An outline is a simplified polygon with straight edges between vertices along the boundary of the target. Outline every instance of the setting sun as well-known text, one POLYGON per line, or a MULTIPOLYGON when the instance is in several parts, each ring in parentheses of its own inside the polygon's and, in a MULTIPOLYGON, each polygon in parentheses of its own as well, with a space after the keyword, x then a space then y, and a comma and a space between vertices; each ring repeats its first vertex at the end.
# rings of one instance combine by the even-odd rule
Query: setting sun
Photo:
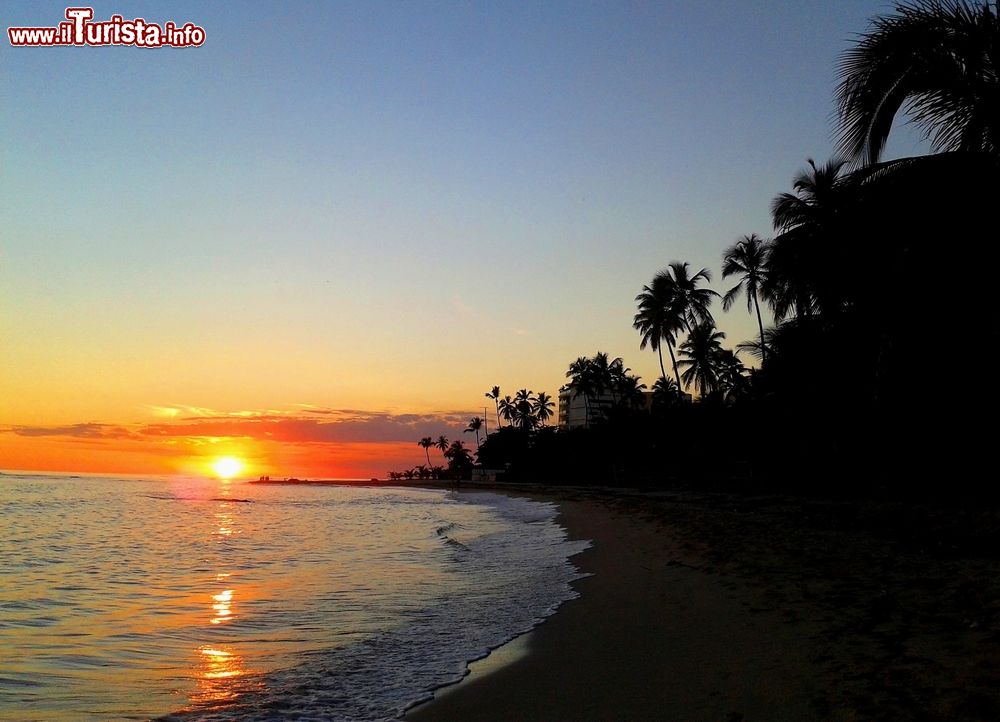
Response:
POLYGON ((242 470, 243 466, 242 462, 233 457, 221 457, 213 463, 212 468, 218 476, 224 479, 229 479, 237 475, 242 470))

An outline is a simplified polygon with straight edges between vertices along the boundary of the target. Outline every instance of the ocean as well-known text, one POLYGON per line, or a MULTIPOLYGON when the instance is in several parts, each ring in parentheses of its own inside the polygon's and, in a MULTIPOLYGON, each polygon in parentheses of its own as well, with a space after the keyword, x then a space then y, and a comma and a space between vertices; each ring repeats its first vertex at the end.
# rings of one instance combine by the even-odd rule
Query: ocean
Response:
POLYGON ((575 594, 570 583, 581 576, 570 559, 589 543, 569 540, 557 522, 554 504, 492 493, 377 487, 255 485, 202 479, 165 480, 0 474, 0 720, 394 720, 437 688, 461 679, 471 661, 533 627, 575 594))

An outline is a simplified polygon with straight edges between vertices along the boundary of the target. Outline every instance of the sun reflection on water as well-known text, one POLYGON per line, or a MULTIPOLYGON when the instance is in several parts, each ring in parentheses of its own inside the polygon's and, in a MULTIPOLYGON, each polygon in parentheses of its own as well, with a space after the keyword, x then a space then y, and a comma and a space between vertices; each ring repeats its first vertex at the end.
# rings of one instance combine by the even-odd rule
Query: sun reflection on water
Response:
POLYGON ((233 615, 232 610, 232 606, 233 590, 227 589, 212 597, 215 603, 211 606, 214 611, 214 617, 210 620, 212 624, 220 624, 226 622, 231 621, 233 615))
POLYGON ((205 645, 198 648, 198 686, 190 698, 193 705, 199 707, 227 707, 232 705, 240 695, 250 691, 262 689, 264 684, 258 678, 254 678, 251 671, 246 668, 243 658, 229 647, 205 645))
MULTIPOLYGON (((212 629, 219 630, 208 637, 209 641, 195 648, 196 659, 194 675, 197 679, 197 685, 190 698, 192 705, 199 707, 230 707, 238 703, 239 696, 253 690, 258 690, 264 687, 259 675, 249 669, 242 655, 237 653, 233 647, 220 641, 221 626, 235 621, 234 601, 237 595, 237 587, 230 571, 220 571, 215 574, 215 588, 208 593, 210 613, 209 622, 212 629)), ((241 532, 238 523, 238 516, 234 512, 234 502, 229 501, 230 490, 228 484, 222 484, 219 502, 212 516, 212 535, 218 543, 232 543, 241 532)))

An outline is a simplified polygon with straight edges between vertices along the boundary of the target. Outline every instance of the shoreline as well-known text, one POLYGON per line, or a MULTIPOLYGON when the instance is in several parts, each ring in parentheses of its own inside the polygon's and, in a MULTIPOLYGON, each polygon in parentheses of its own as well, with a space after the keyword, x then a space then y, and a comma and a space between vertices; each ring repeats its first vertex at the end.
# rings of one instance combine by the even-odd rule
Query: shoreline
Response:
POLYGON ((516 654, 499 647, 501 655, 510 659, 478 661, 464 680, 435 692, 434 699, 409 709, 403 718, 411 722, 490 720, 727 719, 819 720, 809 704, 808 686, 797 672, 804 666, 797 655, 770 639, 774 627, 761 619, 749 625, 736 600, 711 575, 688 563, 693 560, 663 537, 656 524, 624 515, 604 498, 561 492, 530 492, 511 489, 507 492, 556 502, 560 510, 558 520, 572 539, 592 539, 591 547, 572 558, 574 563, 586 576, 573 583, 580 596, 563 603, 555 613, 531 631, 512 641, 516 654), (733 645, 759 651, 752 666, 731 653, 733 645), (656 564, 665 551, 670 558, 666 564, 656 564))
POLYGON ((540 625, 476 663, 463 681, 435 691, 435 698, 405 712, 406 722, 447 722, 529 720, 580 722, 614 719, 717 720, 815 720, 1000 719, 1000 559, 996 553, 1000 514, 996 509, 943 509, 890 502, 799 499, 776 495, 744 496, 687 492, 638 492, 492 485, 493 490, 557 503, 560 523, 572 538, 592 539, 592 546, 571 559, 586 576, 572 584, 581 595, 564 603, 540 625))

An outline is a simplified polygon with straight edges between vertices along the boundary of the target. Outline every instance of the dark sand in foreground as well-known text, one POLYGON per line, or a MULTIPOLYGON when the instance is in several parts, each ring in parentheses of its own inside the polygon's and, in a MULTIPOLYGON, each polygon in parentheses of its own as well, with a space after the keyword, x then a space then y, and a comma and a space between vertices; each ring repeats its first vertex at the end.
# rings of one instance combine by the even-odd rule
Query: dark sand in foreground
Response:
POLYGON ((593 539, 592 548, 574 559, 579 568, 594 575, 575 583, 582 597, 565 603, 555 615, 515 645, 528 653, 488 673, 477 672, 406 715, 407 721, 616 720, 865 720, 1000 719, 1000 565, 997 561, 995 518, 898 508, 891 505, 797 501, 776 497, 747 498, 703 495, 633 496, 559 492, 561 519, 572 537, 593 539))

